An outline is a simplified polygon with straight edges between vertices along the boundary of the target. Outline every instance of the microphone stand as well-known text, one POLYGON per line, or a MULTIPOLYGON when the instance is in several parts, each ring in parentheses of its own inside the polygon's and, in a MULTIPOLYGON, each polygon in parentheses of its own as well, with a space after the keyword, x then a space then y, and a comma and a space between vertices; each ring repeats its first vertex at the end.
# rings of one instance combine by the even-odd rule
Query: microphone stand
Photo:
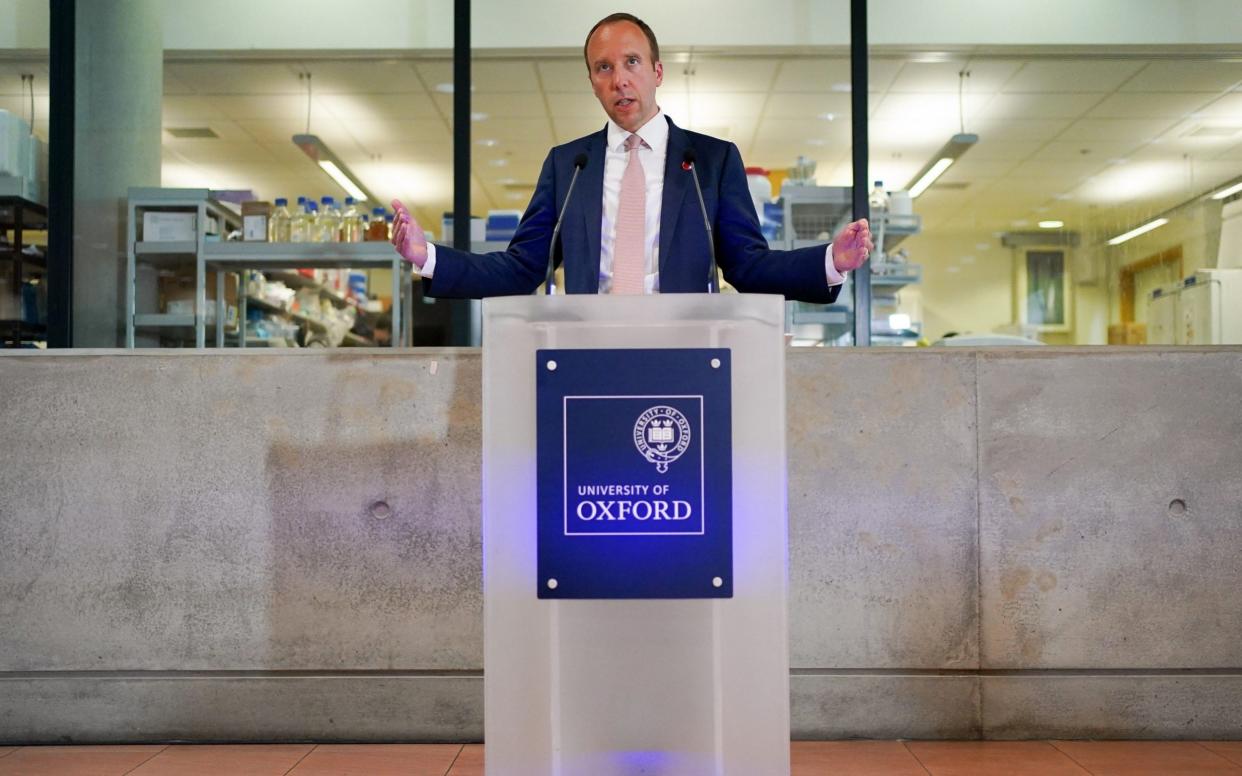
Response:
POLYGON ((707 283, 707 293, 719 293, 718 267, 715 254, 713 230, 706 211, 705 203, 695 165, 697 156, 694 148, 687 148, 684 153, 682 167, 691 172, 706 231, 709 247, 710 262, 707 283))
POLYGON ((546 295, 553 295, 555 287, 553 282, 553 278, 555 270, 554 259, 557 238, 560 232, 565 212, 570 201, 577 178, 582 169, 586 166, 589 157, 584 153, 579 153, 574 160, 574 170, 566 196, 554 227, 549 247, 549 252, 544 284, 546 295))

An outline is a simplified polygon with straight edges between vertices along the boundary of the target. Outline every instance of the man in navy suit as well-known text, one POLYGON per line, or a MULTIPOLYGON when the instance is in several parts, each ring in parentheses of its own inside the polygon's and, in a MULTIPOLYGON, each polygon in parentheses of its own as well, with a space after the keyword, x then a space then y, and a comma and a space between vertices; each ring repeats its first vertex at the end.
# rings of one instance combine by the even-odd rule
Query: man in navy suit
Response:
POLYGON ((555 221, 564 204, 576 164, 582 166, 562 224, 557 254, 564 266, 567 293, 637 292, 637 266, 625 270, 633 276, 613 287, 613 268, 627 159, 637 155, 644 178, 632 178, 629 211, 641 213, 627 222, 625 253, 643 264, 641 287, 647 292, 707 292, 711 251, 690 168, 691 161, 700 180, 707 213, 714 235, 716 260, 726 280, 741 292, 780 294, 788 298, 817 303, 833 303, 847 272, 863 265, 873 245, 866 219, 847 225, 830 245, 788 251, 770 250, 760 230, 738 149, 732 143, 681 129, 662 113, 654 96, 664 73, 654 33, 643 21, 629 14, 614 14, 598 22, 587 36, 584 52, 592 88, 610 120, 603 130, 552 149, 545 161, 533 197, 506 252, 473 254, 427 243, 423 230, 402 204, 396 200, 392 242, 402 256, 418 268, 430 297, 469 298, 532 293, 545 278, 555 221), (635 232, 642 241, 642 258, 637 257, 635 232), (635 196, 645 200, 634 209, 635 196))

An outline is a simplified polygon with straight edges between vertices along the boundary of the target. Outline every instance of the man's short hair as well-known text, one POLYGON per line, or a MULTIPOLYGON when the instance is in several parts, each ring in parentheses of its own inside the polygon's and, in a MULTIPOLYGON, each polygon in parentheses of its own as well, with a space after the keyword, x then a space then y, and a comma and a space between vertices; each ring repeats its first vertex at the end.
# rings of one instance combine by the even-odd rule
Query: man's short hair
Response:
POLYGON ((587 35, 583 50, 584 58, 589 72, 591 67, 588 57, 587 50, 590 40, 594 33, 602 26, 619 22, 629 22, 635 24, 643 33, 648 41, 651 52, 653 68, 655 62, 660 62, 660 57, 658 43, 654 31, 643 21, 630 13, 618 12, 605 17, 595 24, 587 35))

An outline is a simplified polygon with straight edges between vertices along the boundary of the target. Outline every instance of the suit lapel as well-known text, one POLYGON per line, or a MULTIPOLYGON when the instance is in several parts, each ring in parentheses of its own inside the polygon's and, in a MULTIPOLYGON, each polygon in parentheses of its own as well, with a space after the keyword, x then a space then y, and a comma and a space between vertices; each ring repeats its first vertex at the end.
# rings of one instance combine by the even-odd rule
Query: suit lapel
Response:
POLYGON ((580 174, 577 186, 581 190, 574 193, 581 206, 584 232, 586 239, 586 253, 580 259, 587 276, 587 286, 590 293, 598 293, 600 266, 602 207, 607 128, 588 137, 588 162, 580 174))
MULTIPOLYGON (((688 135, 668 118, 669 128, 661 212, 659 251, 659 267, 661 275, 669 258, 674 234, 688 184, 689 173, 681 170, 681 166, 685 150, 689 147, 688 135)), ((661 289, 666 287, 661 276, 661 289)))

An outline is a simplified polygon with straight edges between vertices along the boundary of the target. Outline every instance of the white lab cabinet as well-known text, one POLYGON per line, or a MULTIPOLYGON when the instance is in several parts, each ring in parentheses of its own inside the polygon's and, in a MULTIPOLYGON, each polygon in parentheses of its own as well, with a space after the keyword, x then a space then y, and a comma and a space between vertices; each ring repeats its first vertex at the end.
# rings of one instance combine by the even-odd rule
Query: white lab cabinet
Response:
POLYGON ((1183 286, 1179 283, 1158 288, 1150 292, 1147 310, 1147 343, 1153 345, 1177 345, 1176 339, 1180 292, 1183 286))
POLYGON ((1176 344, 1195 345, 1213 345, 1242 344, 1242 269, 1209 269, 1201 270, 1183 282, 1181 291, 1176 296, 1177 321, 1176 344))

